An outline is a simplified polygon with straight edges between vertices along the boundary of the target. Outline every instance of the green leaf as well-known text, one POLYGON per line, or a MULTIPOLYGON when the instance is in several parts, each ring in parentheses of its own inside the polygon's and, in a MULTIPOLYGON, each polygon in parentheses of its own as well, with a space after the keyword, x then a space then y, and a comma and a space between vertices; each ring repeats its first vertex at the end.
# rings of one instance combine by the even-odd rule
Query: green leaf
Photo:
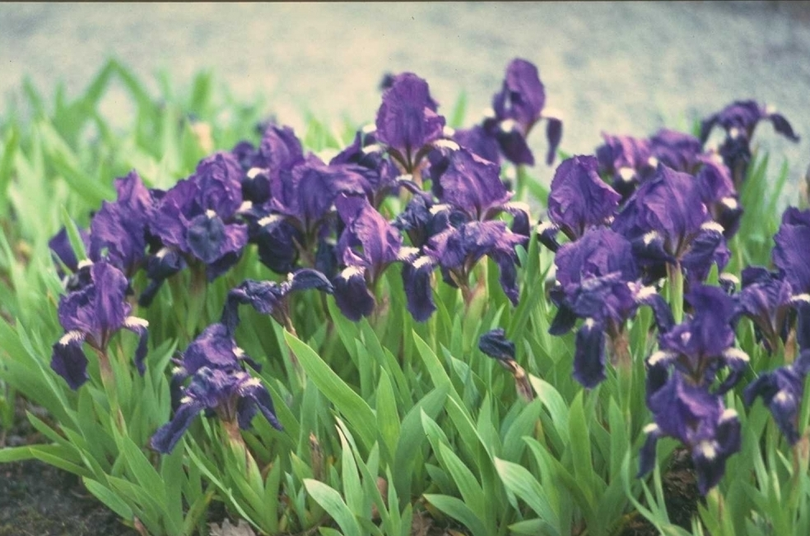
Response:
POLYGON ((569 444, 569 411, 568 406, 557 390, 549 383, 533 375, 529 375, 530 382, 538 397, 543 403, 547 409, 554 423, 556 430, 561 437, 564 444, 569 444))
POLYGON ((97 481, 86 477, 85 476, 82 480, 86 488, 105 505, 121 517, 129 521, 133 520, 134 515, 132 510, 120 496, 108 488, 97 481))
POLYGON ((424 498, 442 512, 460 522, 471 531, 474 536, 487 536, 490 534, 484 525, 470 508, 470 507, 458 498, 445 495, 433 494, 425 494, 424 498))
POLYGON ((376 403, 377 425, 382 442, 385 446, 390 460, 396 451, 397 442, 400 435, 400 421, 397 409, 396 401, 392 385, 385 370, 380 370, 380 378, 376 394, 376 403))
POLYGON ((303 368, 317 387, 337 408, 353 426, 363 444, 370 449, 376 439, 377 433, 375 426, 377 420, 374 412, 367 403, 340 378, 311 348, 289 332, 285 332, 285 338, 292 351, 299 360, 303 368))
POLYGON ((304 486, 309 494, 335 521, 341 529, 344 536, 361 536, 360 528, 352 513, 337 491, 325 484, 316 480, 310 479, 304 479, 304 486))
POLYGON ((479 512, 478 518, 485 510, 485 496, 480 484, 476 478, 470 470, 452 450, 450 447, 444 444, 439 444, 439 453, 442 464, 448 471, 459 490, 465 503, 475 512, 479 512))
POLYGON ((520 465, 497 458, 494 458, 495 466, 499 476, 507 489, 521 499, 545 522, 553 529, 552 534, 560 534, 558 514, 554 510, 548 499, 546 492, 540 484, 528 470, 520 465))

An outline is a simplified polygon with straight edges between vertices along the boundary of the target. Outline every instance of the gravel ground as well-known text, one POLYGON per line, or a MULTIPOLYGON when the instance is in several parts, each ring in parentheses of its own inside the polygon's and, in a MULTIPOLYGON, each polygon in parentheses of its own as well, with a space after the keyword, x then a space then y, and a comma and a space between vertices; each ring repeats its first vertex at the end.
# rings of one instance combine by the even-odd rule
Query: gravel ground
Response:
MULTIPOLYGON (((476 119, 500 84, 506 64, 517 55, 536 63, 548 92, 547 104, 566 118, 563 149, 570 153, 590 153, 600 141, 600 131, 644 136, 665 125, 686 127, 692 120, 719 109, 735 98, 754 98, 777 106, 804 136, 798 146, 777 138, 768 125, 761 130, 758 141, 789 159, 794 185, 810 162, 810 105, 810 3, 775 2, 759 3, 632 3, 429 3, 172 5, 130 4, 0 4, 0 97, 18 92, 25 74, 48 95, 57 81, 64 81, 70 96, 82 90, 107 57, 119 57, 155 87, 155 72, 168 68, 181 83, 187 83, 198 69, 211 69, 241 97, 249 98, 261 92, 269 97, 270 110, 283 122, 299 126, 304 106, 335 124, 344 116, 355 122, 372 121, 379 102, 377 86, 383 73, 410 70, 429 80, 434 97, 448 109, 462 89, 467 92, 471 121, 476 119)), ((538 133, 532 141, 541 152, 544 142, 538 133)), ((126 108, 107 102, 111 114, 126 108)), ((548 179, 552 170, 542 168, 538 173, 548 179)))

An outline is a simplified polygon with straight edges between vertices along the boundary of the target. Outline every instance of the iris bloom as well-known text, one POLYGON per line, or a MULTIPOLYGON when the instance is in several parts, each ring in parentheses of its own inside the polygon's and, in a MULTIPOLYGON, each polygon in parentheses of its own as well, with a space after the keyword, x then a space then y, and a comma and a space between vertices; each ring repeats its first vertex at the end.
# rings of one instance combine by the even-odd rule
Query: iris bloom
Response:
POLYGON ((549 146, 546 158, 547 165, 552 165, 562 134, 562 121, 558 118, 543 114, 546 99, 544 86, 540 80, 536 66, 525 60, 516 57, 508 66, 501 91, 493 96, 492 105, 493 115, 485 120, 482 127, 496 139, 505 158, 516 165, 534 165, 534 157, 526 141, 535 124, 543 117, 547 120, 546 132, 549 146))
POLYGON ((104 201, 99 211, 93 216, 90 228, 90 245, 88 253, 90 258, 97 262, 103 257, 130 277, 140 268, 146 255, 147 237, 148 226, 155 214, 153 195, 145 186, 136 172, 132 171, 128 176, 116 179, 115 184, 118 196, 114 203, 104 201))
POLYGON ((302 256, 307 266, 316 268, 327 275, 329 270, 316 260, 328 245, 328 240, 335 230, 335 216, 332 208, 336 199, 341 193, 368 197, 371 192, 369 184, 363 176, 351 168, 357 166, 327 165, 311 154, 304 162, 294 167, 290 173, 282 173, 277 181, 271 182, 271 198, 263 211, 253 211, 251 239, 257 243, 260 260, 274 271, 285 274, 293 270, 302 256))
POLYGON ((300 269, 288 275, 287 281, 280 283, 265 281, 246 280, 237 287, 229 291, 223 311, 221 321, 232 334, 239 322, 238 307, 242 304, 249 304, 259 313, 269 315, 290 332, 295 333, 292 323, 289 307, 289 295, 294 292, 312 289, 316 289, 329 294, 333 293, 333 286, 323 274, 313 269, 300 269))
POLYGON ((562 162, 558 167, 551 183, 548 201, 548 222, 541 223, 538 229, 538 235, 542 243, 556 252, 559 246, 556 238, 557 231, 562 231, 572 242, 581 237, 589 227, 609 224, 618 206, 621 196, 603 181, 597 173, 597 158, 590 156, 575 156, 562 162))
POLYGON ((148 305, 164 279, 183 268, 189 261, 205 266, 208 279, 212 280, 221 275, 237 262, 247 241, 247 226, 237 221, 238 213, 242 206, 241 182, 242 170, 233 156, 228 153, 218 153, 201 161, 192 176, 179 182, 162 196, 156 209, 154 219, 150 224, 150 230, 160 241, 162 247, 154 256, 157 260, 147 261, 147 274, 152 282, 140 299, 142 305, 148 305))
POLYGON ((220 323, 208 327, 188 348, 183 354, 181 364, 175 371, 173 386, 179 390, 179 403, 170 422, 158 429, 151 440, 151 446, 159 452, 166 454, 170 453, 197 415, 203 411, 215 414, 227 424, 237 423, 240 429, 248 429, 255 414, 259 411, 276 429, 281 429, 269 392, 258 378, 254 378, 243 368, 242 361, 250 361, 236 345, 226 327, 220 323), (189 376, 192 380, 185 388, 180 385, 189 376))
POLYGON ((690 281, 701 281, 707 276, 713 262, 722 270, 730 257, 723 235, 723 227, 710 219, 707 208, 703 202, 699 185, 691 175, 675 171, 660 164, 654 178, 642 184, 627 202, 623 210, 616 216, 612 228, 632 241, 635 254, 643 267, 647 269, 649 279, 657 279, 661 270, 669 263, 683 269, 690 281))
MULTIPOLYGON (((84 342, 96 351, 102 361, 107 359, 107 350, 112 336, 122 328, 132 331, 140 337, 134 358, 136 368, 143 375, 145 367, 144 361, 147 350, 147 321, 130 315, 131 306, 125 298, 129 284, 124 274, 111 264, 102 261, 82 267, 84 284, 61 298, 58 309, 59 320, 66 333, 53 346, 51 368, 66 380, 69 386, 75 390, 87 381, 87 359, 82 348, 84 342)), ((102 367, 110 365, 101 362, 102 367)))
POLYGON ((403 73, 394 77, 383 95, 383 100, 376 117, 376 138, 387 147, 387 151, 405 174, 417 174, 423 160, 432 148, 432 143, 442 138, 445 124, 445 118, 437 113, 437 105, 430 95, 428 85, 425 81, 413 73, 403 73))
POLYGON ((638 280, 638 271, 631 252, 631 245, 625 238, 610 229, 597 227, 589 230, 577 241, 565 244, 558 250, 555 261, 558 284, 551 292, 552 301, 558 306, 558 312, 549 330, 550 334, 561 335, 573 329, 578 317, 585 320, 577 333, 574 363, 574 378, 586 387, 592 388, 606 378, 606 358, 605 354, 606 334, 617 360, 630 358, 625 354, 624 329, 626 321, 634 315, 640 305, 651 306, 660 331, 667 331, 672 325, 672 314, 662 297, 651 287, 644 287, 638 280))
MULTIPOLYGON (((395 262, 411 263, 419 253, 416 248, 403 246, 401 237, 397 229, 386 220, 364 197, 348 196, 342 195, 336 199, 337 211, 346 226, 337 244, 337 252, 340 263, 344 267, 333 280, 337 305, 346 317, 357 322, 361 317, 370 315, 375 310, 376 300, 373 291, 385 270, 395 262)), ((422 321, 429 317, 433 310, 425 289, 410 285, 405 271, 405 287, 409 310, 416 320, 422 321)))
POLYGON ((760 122, 766 120, 771 122, 776 132, 797 143, 799 138, 786 118, 771 108, 760 104, 752 100, 733 102, 722 110, 706 118, 701 124, 700 141, 705 143, 714 128, 719 125, 725 132, 726 137, 719 149, 719 153, 732 173, 736 185, 740 185, 744 178, 752 156, 750 145, 755 129, 760 122))
POLYGON ((646 441, 640 453, 639 477, 646 475, 654 468, 657 440, 665 435, 679 440, 690 452, 698 480, 698 488, 701 494, 706 495, 710 489, 718 484, 724 473, 726 460, 741 449, 740 423, 735 411, 724 407, 721 397, 693 384, 676 370, 670 377, 664 367, 650 369, 647 384, 647 404, 653 414, 654 422, 645 427, 646 441))
POLYGON ((732 324, 736 314, 734 300, 719 288, 699 285, 695 285, 685 297, 691 305, 693 312, 687 319, 659 337, 659 350, 651 355, 647 361, 649 366, 673 367, 693 384, 708 390, 717 377, 719 370, 726 367, 730 373, 717 389, 718 394, 724 394, 738 382, 749 362, 749 355, 734 346, 735 335, 732 324))
POLYGON ((783 343, 787 338, 790 326, 791 313, 799 306, 803 306, 806 302, 795 299, 790 283, 761 267, 748 267, 743 270, 742 289, 737 297, 738 305, 738 314, 750 318, 754 323, 758 336, 762 341, 766 349, 770 352, 777 350, 780 339, 783 343))
POLYGON ((780 227, 774 238, 775 246, 772 253, 773 262, 786 281, 790 283, 794 293, 810 293, 810 262, 808 262, 808 253, 810 249, 810 209, 801 211, 793 207, 789 207, 783 214, 780 227))
POLYGON ((779 428, 790 444, 794 445, 799 439, 797 428, 797 422, 803 395, 805 378, 810 369, 810 350, 804 350, 796 361, 789 365, 761 375, 753 382, 747 386, 744 392, 744 402, 750 406, 757 397, 761 397, 764 404, 767 405, 779 428))

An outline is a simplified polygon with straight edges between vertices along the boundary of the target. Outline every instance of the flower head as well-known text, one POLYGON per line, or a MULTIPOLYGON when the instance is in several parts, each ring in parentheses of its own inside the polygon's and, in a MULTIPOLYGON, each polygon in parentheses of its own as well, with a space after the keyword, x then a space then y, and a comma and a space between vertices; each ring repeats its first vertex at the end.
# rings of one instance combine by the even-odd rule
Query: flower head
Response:
POLYGON ((121 329, 127 329, 137 334, 140 338, 134 359, 137 368, 142 375, 147 348, 148 324, 145 320, 130 316, 131 308, 125 297, 129 284, 123 273, 111 264, 102 261, 82 268, 87 271, 84 285, 62 297, 59 304, 58 313, 60 323, 65 330, 65 334, 53 346, 51 368, 66 380, 71 389, 77 389, 87 381, 87 359, 81 347, 85 343, 105 356, 111 337, 121 329))
POLYGON ((725 409, 721 397, 692 384, 676 371, 669 376, 664 368, 654 368, 649 371, 647 390, 647 404, 653 414, 654 422, 646 427, 647 439, 641 450, 639 476, 643 476, 653 469, 655 461, 655 446, 660 437, 668 436, 679 440, 689 449, 698 478, 698 490, 705 496, 711 488, 718 484, 724 473, 726 460, 733 454, 739 451, 741 446, 740 424, 735 411, 725 409))

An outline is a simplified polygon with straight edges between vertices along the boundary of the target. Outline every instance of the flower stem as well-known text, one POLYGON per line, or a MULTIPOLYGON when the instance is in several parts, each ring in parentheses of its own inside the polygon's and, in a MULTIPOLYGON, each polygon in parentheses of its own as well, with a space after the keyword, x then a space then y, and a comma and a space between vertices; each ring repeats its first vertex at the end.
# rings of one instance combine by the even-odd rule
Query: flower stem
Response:
POLYGON ((123 432, 125 429, 125 421, 120 406, 116 384, 115 374, 110 363, 109 356, 106 349, 93 348, 98 358, 100 374, 103 386, 109 402, 111 414, 115 420, 119 430, 123 432))
POLYGON ((681 269, 680 263, 672 264, 667 263, 667 268, 669 284, 669 299, 672 309, 675 322, 677 324, 683 322, 683 304, 684 284, 683 273, 681 269))

